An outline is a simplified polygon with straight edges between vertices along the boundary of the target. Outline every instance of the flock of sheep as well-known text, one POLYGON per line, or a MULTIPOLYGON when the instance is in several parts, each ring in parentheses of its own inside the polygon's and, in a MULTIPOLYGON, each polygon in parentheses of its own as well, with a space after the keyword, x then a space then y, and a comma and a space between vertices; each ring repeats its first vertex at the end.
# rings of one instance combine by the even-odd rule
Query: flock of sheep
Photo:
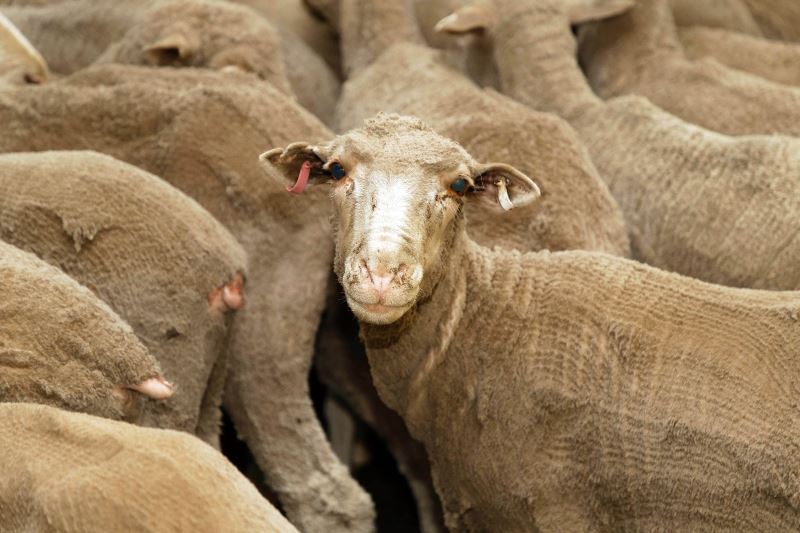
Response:
POLYGON ((335 453, 313 409, 308 382, 312 361, 328 390, 385 440, 414 494, 421 531, 614 531, 799 530, 800 521, 800 1, 783 0, 0 0, 0 368, 0 531, 370 532, 375 529, 375 505, 335 453), (219 452, 222 405, 251 452, 284 516, 219 452), (358 340, 346 326, 353 313, 359 324, 358 340))

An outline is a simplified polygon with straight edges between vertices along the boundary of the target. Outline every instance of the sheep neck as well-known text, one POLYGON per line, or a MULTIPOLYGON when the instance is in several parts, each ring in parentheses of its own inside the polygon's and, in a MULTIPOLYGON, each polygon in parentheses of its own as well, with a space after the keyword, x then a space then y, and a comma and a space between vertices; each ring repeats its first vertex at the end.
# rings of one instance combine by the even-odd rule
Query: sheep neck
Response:
POLYGON ((468 298, 467 283, 473 263, 470 250, 479 246, 467 237, 465 229, 461 228, 448 251, 443 266, 443 273, 428 297, 418 302, 416 307, 395 323, 384 326, 361 323, 361 335, 366 347, 371 370, 376 387, 384 402, 403 416, 410 425, 413 420, 422 420, 427 406, 426 383, 431 373, 441 364, 456 333, 462 326, 461 322, 468 298))
POLYGON ((539 110, 554 112, 569 120, 582 113, 587 107, 601 106, 602 102, 593 92, 578 65, 576 58, 576 43, 567 23, 562 16, 556 13, 544 13, 531 6, 529 9, 516 11, 498 20, 493 32, 495 57, 503 91, 519 101, 539 110))
POLYGON ((383 2, 376 0, 341 0, 340 34, 345 72, 350 76, 369 65, 388 48, 399 42, 424 43, 415 21, 411 0, 398 0, 391 2, 383 2))

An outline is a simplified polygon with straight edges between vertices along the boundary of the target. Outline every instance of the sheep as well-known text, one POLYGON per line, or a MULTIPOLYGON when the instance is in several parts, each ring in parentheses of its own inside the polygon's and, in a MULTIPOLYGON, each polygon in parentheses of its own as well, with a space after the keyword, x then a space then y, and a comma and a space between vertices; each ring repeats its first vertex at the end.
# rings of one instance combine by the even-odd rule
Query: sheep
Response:
POLYGON ((96 533, 114 531, 172 532, 177 531, 209 532, 296 533, 296 529, 258 493, 255 487, 220 454, 194 437, 175 431, 145 428, 45 406, 20 403, 0 404, 0 432, 3 452, 0 456, 3 482, 0 486, 0 520, 4 531, 43 531, 63 533, 96 533))
POLYGON ((225 347, 228 327, 224 312, 241 307, 243 298, 242 284, 246 258, 239 244, 215 219, 189 198, 151 174, 107 156, 91 152, 78 151, 0 155, 0 238, 29 252, 58 267, 94 292, 128 322, 180 391, 171 400, 150 406, 142 415, 142 424, 186 431, 196 434, 213 445, 218 439, 222 395, 227 370, 225 347))
POLYGON ((701 2, 694 0, 670 0, 670 5, 676 24, 680 26, 704 26, 714 28, 721 28, 758 37, 764 37, 761 29, 752 14, 745 0, 705 0, 701 2))
MULTIPOLYGON (((415 21, 411 1, 395 2, 390 11, 378 2, 342 2, 340 30, 345 68, 349 73, 336 113, 335 123, 340 131, 348 130, 379 111, 413 114, 429 122, 441 134, 453 138, 481 157, 503 157, 519 168, 536 176, 544 193, 539 204, 517 207, 507 215, 483 211, 470 216, 469 234, 479 242, 523 250, 593 249, 620 255, 630 254, 626 228, 620 211, 595 170, 574 132, 561 120, 549 114, 536 113, 492 91, 481 90, 446 64, 442 53, 423 45, 415 21)), ((351 351, 322 345, 317 356, 317 365, 326 383, 385 438, 406 475, 420 510, 421 527, 428 531, 435 530, 438 503, 431 497, 426 460, 395 418, 386 415, 368 380, 359 380, 356 376, 368 376, 366 359, 351 351), (341 371, 341 361, 349 357, 351 362, 346 371, 341 371)))
POLYGON ((659 107, 687 121, 715 131, 731 135, 774 134, 800 135, 800 89, 777 84, 727 67, 710 58, 694 61, 688 60, 683 53, 667 0, 639 0, 634 8, 619 16, 582 28, 580 36, 580 60, 592 89, 604 99, 627 94, 638 94, 646 97, 659 107))
POLYGON ((87 289, 56 268, 7 243, 0 241, 0 288, 4 296, 0 309, 0 401, 44 403, 63 408, 116 419, 137 420, 141 413, 140 395, 159 400, 169 398, 173 392, 172 384, 164 380, 157 362, 122 319, 87 289))
POLYGON ((729 67, 750 73, 777 83, 800 86, 800 44, 763 39, 722 29, 701 27, 689 27, 687 28, 678 28, 678 35, 687 58, 695 60, 707 57, 711 57, 729 67))
MULTIPOLYGON (((413 114, 429 122, 441 134, 455 139, 481 157, 503 157, 525 172, 535 174, 544 193, 541 202, 527 206, 518 206, 508 215, 483 211, 470 217, 469 234, 479 242, 523 250, 593 249, 620 255, 630 254, 627 232, 621 213, 600 179, 575 134, 563 121, 551 115, 534 112, 492 91, 483 91, 445 64, 443 54, 423 45, 416 27, 411 1, 396 2, 390 12, 377 2, 342 2, 340 33, 343 45, 343 60, 349 75, 336 111, 336 128, 343 131, 356 126, 379 111, 413 114)), ((368 380, 359 380, 356 376, 369 376, 365 358, 351 351, 344 353, 323 345, 317 356, 317 364, 326 383, 347 400, 348 404, 386 439, 408 479, 420 511, 421 526, 428 531, 436 530, 437 510, 429 489, 426 460, 395 418, 386 415, 368 380), (346 371, 341 371, 341 360, 346 357, 352 360, 346 371)))
POLYGON ((255 73, 283 92, 290 93, 286 71, 281 59, 280 45, 275 29, 250 9, 228 3, 198 0, 165 0, 98 2, 86 0, 68 0, 49 5, 18 5, 3 7, 2 11, 24 34, 42 54, 53 71, 62 74, 69 74, 96 62, 113 62, 157 66, 203 66, 219 69, 229 67, 255 73))
POLYGON ((383 400, 403 417, 413 436, 423 442, 431 458, 437 490, 444 503, 448 528, 473 531, 705 529, 795 529, 800 527, 800 425, 796 424, 800 361, 800 292, 753 291, 715 286, 603 253, 581 251, 524 253, 480 246, 467 236, 463 204, 470 202, 498 211, 502 203, 498 180, 512 183, 512 202, 534 202, 539 192, 532 180, 509 165, 477 163, 463 148, 413 118, 389 114, 323 144, 296 142, 259 156, 273 188, 294 180, 301 165, 310 164, 310 187, 329 181, 334 209, 335 272, 360 323, 374 382, 383 400))
POLYGON ((510 217, 486 212, 471 217, 470 232, 480 243, 496 243, 499 235, 504 245, 523 250, 556 249, 594 249, 620 255, 629 255, 629 246, 622 214, 594 168, 573 130, 562 120, 551 115, 534 112, 490 90, 481 90, 459 73, 443 64, 440 53, 421 45, 410 1, 395 2, 391 11, 369 0, 343 1, 340 33, 343 46, 343 60, 349 75, 336 111, 337 130, 347 131, 379 111, 412 114, 432 124, 442 134, 453 138, 483 158, 499 153, 525 172, 536 175, 544 192, 542 202, 530 208, 518 208, 510 217))
POLYGON ((39 52, 35 49, 20 31, 0 12, 0 88, 4 85, 19 85, 44 83, 49 77, 49 68, 39 52))
POLYGON ((576 44, 569 22, 579 23, 629 8, 628 0, 612 3, 593 0, 572 0, 568 3, 555 0, 496 0, 474 7, 469 19, 460 19, 458 12, 441 23, 440 30, 463 33, 483 29, 491 35, 504 92, 536 109, 558 112, 576 129, 625 214, 629 226, 634 257, 658 267, 708 281, 738 287, 785 290, 800 290, 800 237, 797 232, 800 209, 800 141, 791 137, 775 136, 726 137, 686 123, 662 111, 640 96, 625 96, 603 102, 590 89, 575 59, 576 44))
POLYGON ((111 62, 144 65, 200 66, 226 70, 236 69, 254 73, 288 94, 293 93, 301 104, 327 122, 338 98, 340 83, 333 71, 298 38, 289 32, 276 29, 265 19, 249 8, 224 2, 185 0, 111 1, 69 0, 45 7, 38 6, 8 7, 4 10, 43 53, 55 71, 65 74, 73 72, 94 62, 105 63, 111 62))
POLYGON ((313 410, 308 393, 308 378, 316 330, 322 313, 332 254, 328 205, 322 194, 314 191, 292 198, 268 188, 255 160, 262 142, 283 143, 294 137, 325 138, 330 130, 278 90, 245 74, 235 75, 200 69, 160 69, 156 78, 146 66, 98 65, 35 89, 0 91, 0 122, 4 128, 0 141, 0 153, 60 149, 92 149, 140 167, 155 174, 196 200, 228 229, 241 244, 248 256, 247 305, 236 314, 229 340, 229 370, 223 402, 239 434, 243 436, 292 523, 304 531, 370 531, 375 513, 370 499, 334 455, 313 410))

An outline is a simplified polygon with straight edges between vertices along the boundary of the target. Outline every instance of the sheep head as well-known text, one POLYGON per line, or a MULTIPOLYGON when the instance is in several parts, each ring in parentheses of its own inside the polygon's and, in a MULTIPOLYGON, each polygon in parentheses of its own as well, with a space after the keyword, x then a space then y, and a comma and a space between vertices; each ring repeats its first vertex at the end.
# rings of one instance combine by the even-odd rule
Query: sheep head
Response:
POLYGON ((174 1, 148 11, 142 20, 129 29, 119 42, 109 48, 99 61, 156 66, 187 67, 198 67, 249 72, 271 83, 283 92, 290 93, 280 47, 280 37, 268 21, 247 7, 223 3, 174 1))
POLYGON ((565 15, 570 24, 575 25, 616 16, 634 7, 636 0, 478 0, 461 8, 439 21, 434 29, 441 33, 464 34, 493 31, 497 19, 513 19, 522 11, 541 10, 543 14, 551 16, 565 15))
POLYGON ((458 144, 437 134, 416 118, 382 114, 366 122, 363 128, 351 131, 324 145, 315 146, 297 143, 262 154, 261 160, 269 173, 278 170, 286 180, 300 179, 291 190, 296 193, 301 180, 310 186, 329 181, 333 200, 336 249, 334 269, 345 291, 348 303, 358 318, 368 323, 387 324, 396 321, 413 308, 418 300, 430 294, 442 275, 455 240, 464 231, 463 208, 465 202, 475 202, 487 209, 507 210, 534 201, 541 193, 531 179, 507 164, 479 164, 458 144))

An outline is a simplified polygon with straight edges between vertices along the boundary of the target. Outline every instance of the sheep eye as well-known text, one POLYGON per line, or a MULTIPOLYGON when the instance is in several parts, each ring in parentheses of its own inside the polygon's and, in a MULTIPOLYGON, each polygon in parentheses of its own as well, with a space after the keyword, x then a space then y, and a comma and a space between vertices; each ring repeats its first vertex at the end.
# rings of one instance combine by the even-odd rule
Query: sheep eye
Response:
POLYGON ((341 164, 335 162, 330 165, 329 169, 333 179, 337 181, 345 177, 346 173, 345 170, 341 164))
POLYGON ((466 191, 468 187, 468 183, 466 179, 462 178, 458 178, 450 184, 450 190, 462 196, 466 191))

